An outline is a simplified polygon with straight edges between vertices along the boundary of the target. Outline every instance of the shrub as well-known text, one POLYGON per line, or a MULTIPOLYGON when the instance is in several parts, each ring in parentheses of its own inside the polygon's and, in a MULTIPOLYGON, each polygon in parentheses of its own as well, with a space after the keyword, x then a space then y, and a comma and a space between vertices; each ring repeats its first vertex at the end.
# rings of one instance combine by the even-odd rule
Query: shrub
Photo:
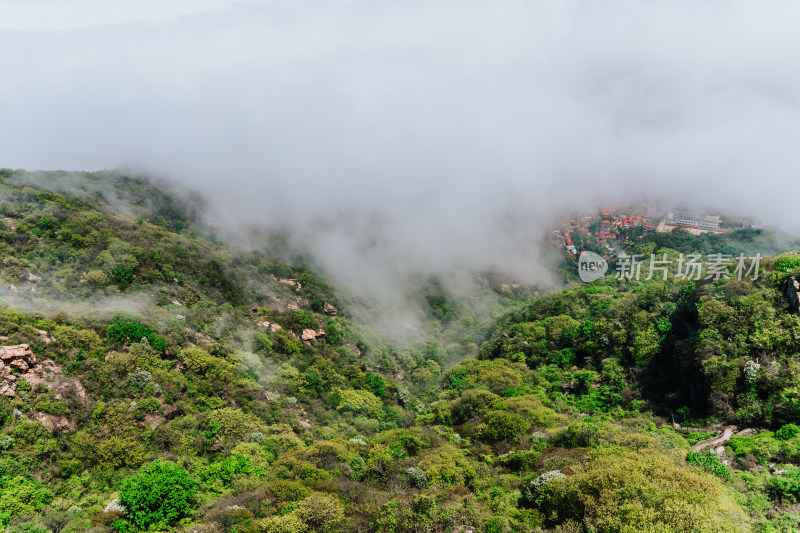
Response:
POLYGON ((704 473, 676 465, 670 457, 648 450, 645 454, 618 447, 596 448, 582 463, 570 466, 574 473, 556 483, 550 482, 539 489, 534 505, 546 518, 546 526, 565 525, 571 521, 581 524, 591 524, 598 532, 627 531, 668 531, 676 533, 730 533, 749 530, 748 519, 743 511, 717 479, 704 473))
POLYGON ((492 411, 484 418, 484 423, 479 426, 477 430, 477 435, 480 440, 490 443, 495 443, 503 441, 517 439, 525 434, 528 430, 530 426, 529 422, 522 416, 504 411, 492 411))
POLYGON ((540 492, 544 486, 554 480, 566 478, 566 476, 558 470, 551 470, 553 471, 548 471, 538 476, 531 476, 524 481, 521 486, 521 503, 528 506, 532 506, 535 504, 540 492))
POLYGON ((428 487, 428 479, 425 471, 419 468, 414 467, 410 467, 405 470, 405 474, 408 476, 409 484, 411 487, 423 489, 428 487))
POLYGON ((221 358, 213 356, 201 348, 186 349, 181 352, 184 362, 189 369, 201 376, 215 376, 223 381, 229 382, 233 380, 235 375, 235 369, 233 365, 227 361, 221 358))
POLYGON ((258 531, 261 533, 306 533, 308 529, 301 519, 296 514, 290 514, 283 516, 275 516, 264 519, 258 522, 258 531))
POLYGON ((320 492, 314 492, 298 503, 296 513, 312 531, 325 531, 329 530, 344 519, 344 508, 337 498, 320 492))
POLYGON ((19 475, 7 481, 4 479, 2 494, 0 497, 0 515, 7 512, 9 517, 32 514, 42 508, 53 500, 53 494, 39 482, 34 479, 28 478, 19 475))
POLYGON ((111 271, 111 279, 117 284, 119 288, 124 290, 133 280, 133 269, 127 265, 120 264, 114 267, 111 271))
POLYGON ((335 395, 338 394, 339 401, 336 407, 337 410, 355 412, 371 413, 378 409, 382 406, 382 401, 369 391, 349 389, 345 390, 335 388, 331 393, 335 395))
POLYGON ((448 444, 433 450, 419 462, 419 467, 425 471, 432 487, 437 488, 447 488, 457 486, 470 486, 476 478, 477 474, 473 466, 468 459, 464 456, 462 451, 448 444))
POLYGON ((171 462, 157 461, 144 467, 136 474, 120 483, 120 502, 126 509, 128 519, 139 528, 145 530, 151 527, 155 529, 164 529, 173 525, 179 520, 189 515, 195 502, 197 483, 184 468, 171 462))
POLYGON ((12 448, 14 444, 14 439, 11 437, 7 435, 0 435, 0 450, 8 450, 12 448))
POLYGON ((800 427, 794 424, 786 424, 777 431, 775 435, 777 439, 784 440, 788 440, 794 437, 800 433, 800 427))
POLYGON ((131 387, 139 390, 143 389, 152 382, 152 374, 149 372, 138 367, 136 367, 134 371, 129 373, 128 378, 128 382, 131 387))
POLYGON ((127 344, 140 342, 142 338, 146 338, 150 346, 158 353, 164 355, 167 349, 167 343, 165 339, 156 335, 151 329, 134 322, 121 321, 117 321, 108 328, 107 332, 108 338, 118 344, 127 344))
POLYGON ((242 410, 230 407, 226 407, 210 412, 206 419, 209 425, 216 424, 219 435, 224 437, 236 440, 241 440, 254 433, 261 431, 262 433, 265 428, 262 422, 252 414, 243 412, 242 410))
POLYGON ((311 490, 300 482, 295 480, 276 480, 268 484, 267 488, 277 501, 284 503, 287 502, 302 500, 311 494, 311 490))
POLYGON ((730 479, 730 472, 726 466, 722 463, 717 455, 709 452, 703 454, 691 451, 687 453, 686 461, 690 464, 700 466, 707 472, 712 473, 726 480, 730 479))
POLYGON ((32 522, 25 523, 19 524, 11 528, 11 533, 51 533, 49 529, 43 525, 38 523, 32 522))
POLYGON ((800 468, 793 465, 784 465, 786 472, 781 474, 777 474, 771 477, 769 483, 770 492, 773 499, 777 500, 783 503, 797 503, 800 499, 800 468))

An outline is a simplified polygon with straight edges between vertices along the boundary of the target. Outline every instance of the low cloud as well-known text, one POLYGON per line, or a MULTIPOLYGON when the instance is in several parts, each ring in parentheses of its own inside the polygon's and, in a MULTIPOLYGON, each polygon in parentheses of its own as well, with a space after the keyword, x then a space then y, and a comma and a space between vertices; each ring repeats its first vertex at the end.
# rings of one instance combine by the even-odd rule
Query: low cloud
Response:
POLYGON ((284 231, 293 245, 308 250, 329 276, 343 284, 367 286, 378 295, 420 273, 447 273, 497 269, 529 282, 547 279, 538 240, 557 212, 650 199, 707 205, 793 231, 800 230, 794 197, 799 188, 800 76, 794 60, 800 4, 786 0, 757 5, 743 0, 684 2, 624 0, 612 3, 575 0, 523 2, 433 1, 326 1, 176 2, 70 2, 5 2, 0 9, 0 112, 0 167, 89 170, 123 167, 152 172, 203 193, 209 200, 207 219, 229 227, 284 231), (34 18, 31 5, 40 14, 58 10, 59 17, 34 18))

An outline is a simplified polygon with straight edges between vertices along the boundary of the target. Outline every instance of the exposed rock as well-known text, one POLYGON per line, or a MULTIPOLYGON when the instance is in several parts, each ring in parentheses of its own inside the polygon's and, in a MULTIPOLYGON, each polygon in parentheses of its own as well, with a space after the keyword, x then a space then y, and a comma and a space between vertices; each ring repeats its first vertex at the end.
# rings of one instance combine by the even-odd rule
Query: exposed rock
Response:
POLYGON ((9 217, 5 217, 4 220, 9 229, 9 231, 15 231, 17 227, 15 220, 9 217))
POLYGON ((287 285, 294 287, 296 291, 299 291, 302 287, 302 285, 295 279, 281 279, 280 278, 279 283, 287 285))
POLYGON ((51 432, 58 431, 65 432, 77 429, 76 425, 70 421, 67 417, 61 417, 40 412, 35 412, 34 419, 43 424, 51 432))
POLYGON ((300 309, 299 308, 296 304, 291 303, 287 305, 287 309, 290 310, 296 311, 300 309))
POLYGON ((0 347, 0 361, 2 365, 0 368, 0 394, 12 397, 16 395, 17 377, 12 374, 12 368, 22 374, 26 374, 30 368, 35 365, 36 359, 30 348, 27 344, 16 345, 0 347))
POLYGON ((150 430, 153 430, 159 426, 166 422, 166 418, 157 414, 147 413, 144 418, 145 424, 150 430))
POLYGON ((192 338, 192 342, 197 345, 215 345, 216 341, 207 335, 192 330, 188 328, 185 330, 190 334, 192 338))
POLYGON ((8 362, 15 360, 28 360, 35 363, 35 357, 28 344, 19 344, 21 345, 4 346, 0 348, 0 360, 8 362))
MULTIPOLYGON (((68 391, 74 391, 83 404, 88 403, 88 397, 84 388, 78 379, 65 378, 61 367, 51 360, 44 360, 39 363, 27 344, 0 347, 0 394, 12 397, 16 395, 16 390, 19 380, 18 376, 12 374, 12 369, 18 371, 21 375, 31 386, 36 387, 41 385, 57 391, 57 397, 62 397, 68 391)), ((61 430, 65 427, 63 420, 56 417, 48 423, 42 422, 47 426, 61 430)))
POLYGON ((317 338, 327 336, 323 329, 318 330, 308 329, 304 329, 301 336, 302 340, 307 341, 313 340, 317 338))
POLYGON ((46 344, 50 344, 51 342, 55 342, 55 338, 50 335, 47 331, 42 330, 38 330, 39 335, 41 336, 44 343, 46 344))
POLYGON ((9 364, 10 368, 16 369, 22 373, 27 373, 29 366, 25 360, 21 359, 12 360, 9 364))
POLYGON ((21 275, 20 274, 20 279, 34 283, 40 282, 42 278, 33 274, 30 271, 21 275))
POLYGON ((173 304, 177 306, 182 307, 182 304, 178 301, 176 299, 172 299, 171 302, 173 304))
POLYGON ((513 290, 518 288, 520 286, 516 283, 503 283, 499 285, 499 288, 501 292, 509 292, 513 290))
POLYGON ((338 312, 336 308, 332 305, 326 302, 323 306, 323 312, 328 315, 334 316, 338 314, 338 312))
POLYGON ((278 330, 282 329, 282 328, 279 324, 271 322, 267 320, 260 320, 256 325, 266 328, 264 329, 268 329, 273 333, 278 330))

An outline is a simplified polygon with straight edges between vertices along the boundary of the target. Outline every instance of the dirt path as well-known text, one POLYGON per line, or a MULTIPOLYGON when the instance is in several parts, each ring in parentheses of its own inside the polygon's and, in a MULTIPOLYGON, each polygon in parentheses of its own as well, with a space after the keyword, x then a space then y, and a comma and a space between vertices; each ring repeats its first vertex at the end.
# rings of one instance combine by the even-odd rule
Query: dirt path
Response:
POLYGON ((691 450, 695 452, 699 452, 708 447, 715 447, 723 444, 729 440, 736 432, 738 428, 732 425, 724 428, 721 434, 711 438, 700 441, 693 446, 692 446, 691 450))

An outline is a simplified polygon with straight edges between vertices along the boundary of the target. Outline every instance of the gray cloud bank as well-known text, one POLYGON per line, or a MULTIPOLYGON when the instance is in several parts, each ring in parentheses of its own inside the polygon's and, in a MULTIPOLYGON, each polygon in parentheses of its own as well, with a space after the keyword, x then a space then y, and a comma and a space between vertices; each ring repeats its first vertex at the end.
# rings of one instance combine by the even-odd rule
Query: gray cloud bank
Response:
POLYGON ((124 166, 154 172, 205 193, 211 201, 208 218, 233 225, 291 229, 294 244, 307 247, 335 280, 381 287, 414 273, 497 268, 529 281, 541 279, 543 266, 537 245, 553 211, 646 196, 664 201, 692 201, 724 208, 793 231, 800 230, 796 198, 800 172, 800 72, 798 65, 800 4, 787 0, 759 3, 742 0, 668 1, 650 0, 452 1, 316 0, 132 2, 16 0, 0 3, 0 167, 91 170, 124 166))

